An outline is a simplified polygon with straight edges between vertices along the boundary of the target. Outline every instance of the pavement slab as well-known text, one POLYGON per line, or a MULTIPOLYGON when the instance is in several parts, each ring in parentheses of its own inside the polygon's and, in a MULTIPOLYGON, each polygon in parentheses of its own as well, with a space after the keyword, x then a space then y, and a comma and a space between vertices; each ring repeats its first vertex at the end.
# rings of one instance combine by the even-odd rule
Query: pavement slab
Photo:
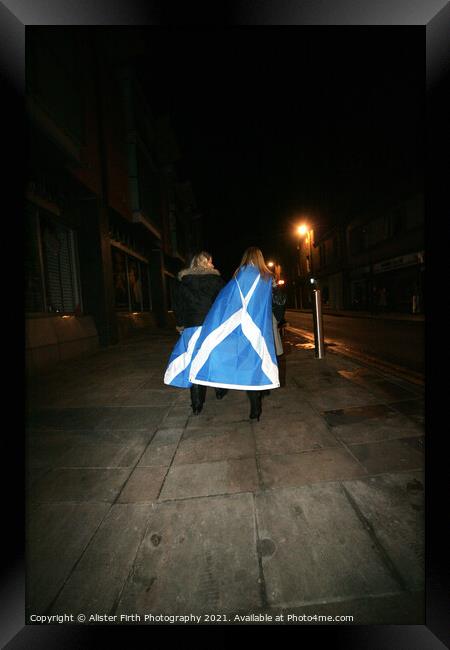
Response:
POLYGON ((262 492, 256 496, 256 507, 259 539, 263 541, 262 562, 267 599, 271 606, 297 606, 328 602, 338 599, 358 598, 371 595, 392 594, 399 591, 400 587, 386 566, 339 483, 322 485, 306 485, 300 488, 289 488, 262 492))
POLYGON ((306 421, 298 420, 290 416, 290 420, 284 420, 277 423, 267 423, 266 418, 254 426, 254 431, 256 442, 257 453, 260 455, 265 454, 272 454, 276 455, 301 452, 311 450, 329 447, 337 447, 339 444, 335 437, 328 429, 324 422, 316 416, 306 421))
POLYGON ((416 399, 410 401, 394 402, 390 404, 392 408, 402 413, 409 418, 423 425, 425 424, 425 412, 424 403, 423 399, 416 399))
POLYGON ((119 503, 151 503, 157 499, 159 493, 165 477, 167 473, 168 465, 163 466, 141 467, 136 467, 129 477, 120 494, 118 500, 119 503))
POLYGON ((265 455, 259 456, 259 462, 263 483, 268 488, 278 488, 290 486, 298 486, 310 483, 356 478, 367 474, 366 470, 343 448, 328 448, 313 451, 269 456, 265 455))
POLYGON ((344 389, 348 388, 348 384, 347 380, 342 378, 338 372, 325 372, 323 371, 316 374, 296 374, 292 378, 301 390, 310 391, 325 391, 331 388, 340 388, 344 389))
POLYGON ((124 405, 124 400, 122 397, 123 390, 99 392, 91 389, 89 392, 85 390, 78 392, 73 391, 71 394, 71 399, 66 402, 65 406, 74 408, 91 407, 98 407, 103 408, 120 406, 124 405))
POLYGON ((119 397, 121 405, 128 406, 142 406, 171 405, 177 398, 176 393, 163 390, 152 389, 142 390, 143 389, 130 392, 127 390, 126 392, 122 392, 119 397))
POLYGON ((43 476, 41 480, 37 482, 33 494, 28 495, 33 502, 45 503, 58 502, 106 502, 110 503, 114 501, 131 472, 131 468, 100 469, 84 468, 55 468, 43 476))
POLYGON ((149 506, 132 504, 116 504, 110 510, 93 537, 76 567, 69 577, 51 610, 51 614, 63 614, 68 612, 97 613, 107 613, 111 611, 118 599, 129 574, 139 546, 142 540, 150 513, 149 506))
POLYGON ((202 421, 198 418, 193 417, 189 422, 184 431, 183 436, 183 441, 196 438, 207 438, 216 437, 220 438, 224 436, 236 434, 240 432, 245 433, 251 432, 251 422, 248 418, 241 421, 224 423, 205 426, 201 423, 202 421))
POLYGON ((336 600, 325 603, 316 603, 299 607, 282 608, 278 607, 269 608, 258 610, 263 614, 267 613, 272 616, 274 621, 276 615, 283 615, 283 624, 292 625, 336 625, 336 617, 353 617, 353 620, 339 620, 339 626, 344 625, 425 625, 425 595, 423 591, 415 591, 413 592, 403 592, 391 595, 371 596, 353 599, 336 600))
POLYGON ((68 429, 72 430, 77 429, 92 429, 102 422, 108 412, 108 409, 96 407, 81 407, 79 408, 49 409, 40 409, 32 412, 28 418, 28 427, 36 429, 54 429, 61 430, 68 429))
POLYGON ((164 466, 168 467, 171 463, 176 450, 178 443, 167 443, 165 442, 159 443, 153 440, 147 448, 138 463, 138 467, 164 466))
POLYGON ((256 491, 258 487, 258 478, 255 458, 246 458, 244 459, 235 459, 222 461, 172 466, 167 476, 160 496, 160 500, 175 499, 181 499, 193 497, 256 491))
POLYGON ((424 523, 424 478, 422 472, 400 474, 390 474, 342 483, 351 495, 362 515, 369 523, 375 535, 401 575, 407 590, 424 590, 424 544, 425 538, 424 523))
POLYGON ((63 456, 58 459, 58 467, 74 468, 78 467, 97 468, 131 467, 135 465, 144 450, 144 444, 121 445, 108 443, 102 442, 99 444, 92 443, 88 444, 78 444, 67 451, 63 456))
POLYGON ((29 613, 40 614, 45 612, 55 598, 74 566, 109 509, 109 503, 84 503, 82 504, 43 504, 27 508, 26 541, 26 550, 27 568, 26 575, 27 609, 29 613))
POLYGON ((423 469, 424 465, 424 454, 412 445, 408 444, 407 439, 400 439, 396 440, 387 440, 365 444, 357 444, 351 445, 351 452, 366 469, 369 474, 377 474, 387 472, 423 469))
POLYGON ((205 404, 202 411, 199 416, 194 416, 190 407, 188 413, 190 419, 189 420, 188 428, 201 426, 202 427, 210 428, 219 425, 238 423, 248 419, 250 411, 250 404, 247 399, 247 403, 243 402, 237 407, 232 409, 229 405, 222 411, 214 405, 212 408, 205 404))
POLYGON ((371 373, 362 373, 358 371, 339 371, 339 374, 346 378, 346 379, 366 388, 377 397, 381 400, 388 403, 403 400, 409 400, 416 397, 416 393, 396 383, 382 378, 371 373))
POLYGON ((72 437, 65 436, 61 438, 53 436, 46 436, 43 440, 39 435, 32 438, 29 437, 26 442, 26 466, 27 470, 31 468, 48 467, 53 467, 61 464, 61 460, 67 453, 68 449, 70 449, 74 441, 72 437))
POLYGON ((314 389, 309 390, 303 389, 302 392, 306 401, 319 411, 322 411, 355 406, 369 406, 380 402, 379 398, 377 398, 367 390, 358 386, 343 386, 335 388, 331 387, 327 388, 321 388, 320 390, 314 389))
POLYGON ((373 418, 368 418, 366 421, 350 424, 334 426, 332 429, 334 435, 347 444, 369 443, 391 439, 408 438, 416 436, 419 437, 423 435, 423 428, 418 424, 399 414, 391 413, 387 417, 373 418))
POLYGON ((146 534, 138 552, 132 572, 125 587, 117 609, 117 614, 133 612, 141 614, 204 614, 210 612, 222 613, 239 609, 252 609, 261 605, 253 496, 248 494, 204 498, 157 504, 152 510, 146 534))
POLYGON ((271 418, 284 419, 295 415, 299 419, 307 418, 315 415, 315 409, 308 403, 306 393, 299 391, 297 386, 295 389, 290 388, 280 389, 271 392, 268 396, 264 398, 262 404, 263 414, 261 422, 266 422, 271 418))
POLYGON ((159 424, 159 428, 171 428, 176 429, 180 428, 183 429, 188 421, 190 414, 190 409, 185 408, 180 411, 179 410, 171 409, 168 414, 166 414, 159 424))
POLYGON ((210 462, 246 458, 254 458, 255 452, 255 446, 254 439, 250 425, 246 428, 237 430, 237 428, 232 432, 214 436, 203 436, 199 438, 192 437, 187 439, 182 440, 177 450, 174 460, 174 465, 210 462))
POLYGON ((328 410, 324 411, 323 415, 328 424, 332 427, 364 424, 370 419, 382 419, 388 421, 390 418, 394 418, 396 413, 394 409, 384 404, 377 404, 361 407, 353 407, 328 410))
POLYGON ((140 385, 140 389, 143 390, 150 389, 155 390, 155 389, 167 391, 168 395, 170 393, 176 394, 180 389, 173 387, 167 386, 164 382, 164 371, 160 373, 155 373, 153 376, 149 377, 140 385))
POLYGON ((127 407, 116 407, 104 409, 104 418, 97 424, 96 429, 147 429, 156 426, 161 422, 165 415, 167 410, 167 406, 131 406, 127 407))

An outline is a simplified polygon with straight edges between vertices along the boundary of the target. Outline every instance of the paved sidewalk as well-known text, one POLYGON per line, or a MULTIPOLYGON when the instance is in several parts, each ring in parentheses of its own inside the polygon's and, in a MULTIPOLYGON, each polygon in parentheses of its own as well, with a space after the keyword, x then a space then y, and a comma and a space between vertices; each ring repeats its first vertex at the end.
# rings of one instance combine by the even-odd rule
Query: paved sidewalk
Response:
POLYGON ((420 388, 363 367, 331 352, 322 360, 315 359, 311 344, 286 337, 282 373, 284 385, 264 399, 261 422, 251 422, 246 393, 234 391, 218 402, 210 388, 204 410, 198 417, 191 414, 188 391, 164 386, 162 376, 175 336, 164 333, 145 335, 61 367, 29 382, 27 444, 27 615, 85 614, 89 623, 159 623, 144 616, 201 616, 212 614, 233 623, 275 623, 275 616, 310 616, 309 624, 324 623, 317 616, 354 616, 352 624, 424 624, 424 557, 423 396, 420 388))

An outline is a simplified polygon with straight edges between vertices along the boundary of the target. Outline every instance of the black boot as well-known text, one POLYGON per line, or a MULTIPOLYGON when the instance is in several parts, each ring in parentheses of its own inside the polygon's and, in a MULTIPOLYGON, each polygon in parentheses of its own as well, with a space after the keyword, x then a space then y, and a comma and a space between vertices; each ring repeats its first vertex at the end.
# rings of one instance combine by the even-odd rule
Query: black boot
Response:
POLYGON ((199 385, 193 384, 190 389, 191 399, 191 404, 193 411, 193 415, 198 415, 202 410, 205 399, 206 393, 206 386, 199 385))
POLYGON ((216 397, 219 401, 220 400, 228 393, 228 389, 222 388, 217 388, 215 389, 216 397))
POLYGON ((248 396, 251 404, 250 419, 256 419, 259 421, 262 410, 262 406, 261 391, 247 391, 248 396))

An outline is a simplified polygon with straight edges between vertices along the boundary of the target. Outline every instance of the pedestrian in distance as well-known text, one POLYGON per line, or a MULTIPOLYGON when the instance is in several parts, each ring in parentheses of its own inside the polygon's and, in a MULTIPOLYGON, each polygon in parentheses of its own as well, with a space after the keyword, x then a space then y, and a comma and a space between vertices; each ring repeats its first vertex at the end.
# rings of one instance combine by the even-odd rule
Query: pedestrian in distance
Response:
POLYGON ((285 314, 287 298, 283 289, 274 278, 272 285, 272 307, 273 317, 274 335, 276 351, 277 356, 281 356, 283 353, 283 349, 280 330, 285 326, 286 322, 285 317, 284 319, 285 314))
POLYGON ((203 386, 246 391, 250 401, 250 419, 255 419, 259 421, 262 410, 262 393, 280 386, 274 339, 272 307, 272 273, 266 265, 261 250, 255 247, 249 247, 244 253, 239 266, 231 279, 220 292, 207 314, 193 352, 190 364, 189 381, 203 386))
MULTIPOLYGON (((173 307, 176 323, 176 328, 180 336, 171 354, 164 378, 165 384, 182 388, 190 388, 192 410, 194 415, 198 415, 202 410, 206 395, 206 387, 193 382, 189 380, 190 363, 195 344, 199 336, 204 319, 219 292, 225 284, 218 270, 214 268, 211 254, 203 250, 194 256, 189 267, 184 269, 179 272, 173 295, 173 307)), ((216 388, 216 397, 222 400, 227 391, 222 388, 216 388)))

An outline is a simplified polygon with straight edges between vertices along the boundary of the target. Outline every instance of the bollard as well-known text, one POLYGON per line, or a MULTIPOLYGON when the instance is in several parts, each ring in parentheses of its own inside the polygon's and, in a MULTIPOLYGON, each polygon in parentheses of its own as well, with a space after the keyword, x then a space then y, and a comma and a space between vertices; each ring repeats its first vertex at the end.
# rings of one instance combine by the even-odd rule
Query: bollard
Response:
POLYGON ((315 349, 315 354, 316 358, 322 359, 325 355, 323 324, 321 304, 321 293, 320 289, 313 289, 313 317, 314 327, 315 349))

